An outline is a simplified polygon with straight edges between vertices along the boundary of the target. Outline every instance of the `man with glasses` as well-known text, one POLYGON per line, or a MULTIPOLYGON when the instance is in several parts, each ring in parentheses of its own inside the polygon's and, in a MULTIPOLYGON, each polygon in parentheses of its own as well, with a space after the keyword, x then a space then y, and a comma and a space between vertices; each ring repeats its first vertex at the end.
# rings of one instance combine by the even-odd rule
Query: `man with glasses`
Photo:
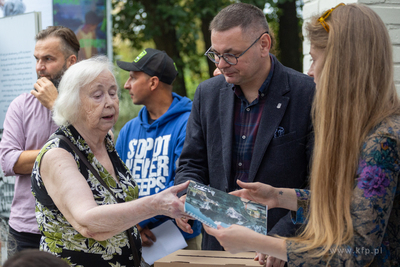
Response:
MULTIPOLYGON (((273 56, 269 53, 273 42, 268 24, 262 10, 250 4, 236 3, 221 10, 210 24, 212 46, 205 52, 209 59, 214 62, 223 75, 219 75, 203 82, 198 86, 194 98, 192 110, 187 126, 187 133, 176 176, 175 183, 179 184, 191 179, 229 193, 240 188, 235 181, 254 182, 262 182, 277 187, 302 188, 306 186, 312 142, 311 108, 315 85, 312 78, 284 66, 273 56)), ((269 211, 267 226, 270 234, 290 235, 293 227, 287 223, 289 216, 277 224, 282 217, 288 214, 287 210, 274 209, 269 211)), ((215 238, 205 234, 203 238, 202 248, 208 250, 223 250, 215 238)), ((179 226, 190 232, 190 228, 185 219, 177 219, 179 226)))

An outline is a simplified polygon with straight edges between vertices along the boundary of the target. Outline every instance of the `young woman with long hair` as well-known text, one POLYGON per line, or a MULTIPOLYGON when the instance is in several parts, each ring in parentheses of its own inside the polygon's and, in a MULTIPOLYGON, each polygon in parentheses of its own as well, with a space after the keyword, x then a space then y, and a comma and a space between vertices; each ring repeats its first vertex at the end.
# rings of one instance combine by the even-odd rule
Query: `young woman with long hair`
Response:
POLYGON ((309 75, 314 77, 316 85, 316 93, 313 105, 313 119, 315 140, 310 181, 310 190, 276 188, 260 183, 238 183, 243 189, 232 194, 265 204, 272 208, 280 207, 292 210, 293 222, 303 223, 303 230, 297 237, 285 238, 263 236, 245 228, 236 225, 228 228, 213 229, 205 226, 206 231, 217 238, 224 247, 231 252, 248 251, 258 251, 288 262, 288 266, 367 266, 400 266, 400 192, 398 188, 400 168, 400 105, 394 82, 392 48, 386 27, 378 15, 368 7, 360 4, 339 5, 311 19, 306 28, 311 45, 310 53, 313 60, 309 75))

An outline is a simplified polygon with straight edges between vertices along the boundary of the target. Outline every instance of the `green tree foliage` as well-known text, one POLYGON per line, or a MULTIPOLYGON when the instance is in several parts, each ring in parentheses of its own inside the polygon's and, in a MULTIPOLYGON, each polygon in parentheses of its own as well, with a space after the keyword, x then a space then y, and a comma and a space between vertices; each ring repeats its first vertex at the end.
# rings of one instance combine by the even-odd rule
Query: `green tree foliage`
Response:
MULTIPOLYGON (((134 105, 131 98, 128 90, 124 89, 124 85, 129 77, 129 72, 121 69, 117 67, 114 71, 118 85, 120 89, 119 97, 120 101, 119 106, 120 111, 118 120, 114 126, 114 135, 116 140, 122 127, 130 120, 138 116, 139 110, 143 107, 140 105, 134 105)), ((132 47, 130 42, 126 40, 122 40, 119 38, 115 38, 114 43, 117 49, 113 51, 117 54, 114 58, 118 60, 129 62, 133 61, 136 55, 137 55, 141 52, 132 47)))
MULTIPOLYGON (((155 48, 166 51, 173 59, 177 66, 179 74, 174 84, 174 91, 181 95, 193 95, 187 94, 186 85, 190 80, 200 81, 212 76, 215 65, 203 56, 206 49, 211 45, 210 34, 208 27, 213 17, 225 6, 238 1, 234 0, 144 0, 127 0, 119 1, 113 0, 112 4, 114 12, 113 21, 113 35, 130 41, 133 47, 139 50, 153 40, 155 48)), ((297 8, 295 0, 243 0, 242 2, 250 3, 264 9, 268 3, 271 14, 266 15, 272 29, 284 34, 278 34, 277 43, 278 56, 296 61, 302 60, 300 56, 291 51, 301 52, 301 26, 296 12, 297 8), (279 44, 283 42, 287 45, 279 49, 279 44), (294 39, 286 39, 287 35, 294 36, 294 39), (297 38, 297 41, 292 41, 297 38)), ((288 61, 284 64, 301 71, 301 63, 288 61)))
POLYGON ((197 52, 195 40, 199 38, 196 23, 189 9, 179 1, 173 0, 154 0, 150 1, 146 0, 129 0, 125 1, 113 1, 113 8, 119 10, 113 18, 114 34, 118 34, 122 39, 129 39, 135 48, 143 48, 142 44, 150 40, 153 40, 157 49, 166 51, 166 53, 172 57, 176 64, 179 74, 174 84, 174 90, 181 95, 186 95, 186 88, 183 75, 185 65, 184 58, 190 62, 193 67, 191 69, 196 70, 195 66, 199 66, 198 57, 195 56, 197 52))

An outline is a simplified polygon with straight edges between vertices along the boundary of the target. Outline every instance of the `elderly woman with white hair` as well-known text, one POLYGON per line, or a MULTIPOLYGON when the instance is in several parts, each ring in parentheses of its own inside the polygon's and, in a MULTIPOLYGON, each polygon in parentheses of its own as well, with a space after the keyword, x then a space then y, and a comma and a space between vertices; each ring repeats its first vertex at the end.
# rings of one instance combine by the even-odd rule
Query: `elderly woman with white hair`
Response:
POLYGON ((140 266, 141 244, 140 235, 135 225, 139 222, 156 215, 164 215, 175 218, 185 216, 182 202, 176 197, 176 193, 186 188, 189 183, 173 187, 153 196, 138 199, 138 187, 127 168, 116 152, 112 139, 108 133, 118 119, 119 110, 118 87, 112 71, 112 64, 103 56, 82 61, 70 67, 65 73, 59 86, 59 95, 54 105, 53 120, 60 126, 41 150, 36 160, 32 174, 32 191, 36 199, 36 216, 42 235, 40 249, 61 257, 73 266, 140 266))

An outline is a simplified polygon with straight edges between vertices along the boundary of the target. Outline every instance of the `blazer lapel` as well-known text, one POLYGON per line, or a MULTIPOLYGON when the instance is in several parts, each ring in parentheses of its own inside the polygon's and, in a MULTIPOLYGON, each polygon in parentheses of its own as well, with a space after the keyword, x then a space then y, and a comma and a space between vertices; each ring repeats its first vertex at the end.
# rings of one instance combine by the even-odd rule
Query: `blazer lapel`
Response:
POLYGON ((232 89, 232 85, 230 84, 220 90, 219 103, 219 118, 221 135, 222 141, 222 157, 224 169, 224 173, 226 174, 226 181, 229 183, 231 168, 232 147, 233 141, 233 131, 234 109, 234 93, 232 89))
POLYGON ((286 109, 289 102, 289 97, 275 97, 277 98, 270 99, 266 101, 260 123, 255 142, 250 166, 249 175, 249 182, 253 182, 263 158, 270 143, 274 135, 275 131, 278 127, 282 119, 286 109))
POLYGON ((284 115, 289 102, 290 98, 284 95, 291 90, 288 88, 286 73, 282 71, 283 67, 280 62, 273 57, 275 67, 273 77, 266 96, 267 97, 261 118, 261 119, 254 146, 249 172, 249 182, 253 182, 254 180, 263 158, 270 143, 273 138, 275 131, 278 127, 284 115))

